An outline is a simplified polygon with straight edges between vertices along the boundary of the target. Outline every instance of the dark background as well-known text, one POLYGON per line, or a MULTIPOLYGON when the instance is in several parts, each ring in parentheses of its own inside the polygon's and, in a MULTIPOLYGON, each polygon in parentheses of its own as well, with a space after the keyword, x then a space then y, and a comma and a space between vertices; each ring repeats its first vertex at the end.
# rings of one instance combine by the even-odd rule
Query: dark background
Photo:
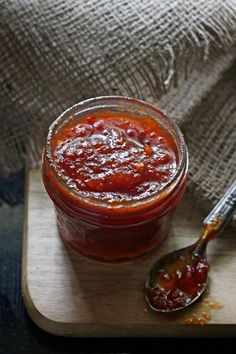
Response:
MULTIPOLYGON (((224 353, 236 353, 236 338, 207 338, 203 339, 197 338, 115 338, 65 338, 53 336, 46 333, 39 329, 31 320, 26 313, 21 293, 21 265, 24 212, 24 171, 13 174, 7 179, 0 179, 0 199, 1 203, 0 210, 0 354, 43 353, 144 353, 166 353, 170 354, 175 353, 224 353)), ((230 290, 236 292, 236 281, 233 285, 235 287, 230 290)), ((236 309, 232 309, 235 313, 236 318, 236 309)))

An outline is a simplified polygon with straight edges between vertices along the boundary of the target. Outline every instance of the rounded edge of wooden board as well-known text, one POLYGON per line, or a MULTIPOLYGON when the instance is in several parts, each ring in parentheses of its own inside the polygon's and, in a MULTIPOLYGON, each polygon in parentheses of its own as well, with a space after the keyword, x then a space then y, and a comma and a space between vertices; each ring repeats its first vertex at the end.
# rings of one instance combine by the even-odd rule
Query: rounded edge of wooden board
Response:
POLYGON ((24 302, 27 312, 34 323, 39 326, 43 330, 52 334, 58 334, 52 330, 55 326, 56 323, 45 316, 39 311, 32 298, 29 291, 27 283, 26 275, 23 269, 22 282, 22 294, 24 302))
MULTIPOLYGON (((28 287, 26 274, 24 273, 22 277, 22 289, 24 302, 27 312, 34 323, 43 330, 51 334, 59 336, 68 337, 138 337, 170 337, 166 334, 170 331, 169 325, 161 327, 155 326, 143 328, 143 327, 135 325, 127 327, 120 325, 109 324, 109 326, 104 324, 96 325, 90 323, 86 324, 70 323, 56 321, 43 314, 37 307, 32 298, 28 287)), ((176 328, 173 324, 173 329, 172 336, 175 337, 186 334, 183 326, 178 326, 178 333, 176 332, 176 328)), ((190 336, 194 336, 194 332, 190 331, 190 336)))
POLYGON ((104 324, 96 325, 90 323, 86 324, 70 323, 56 321, 49 318, 39 311, 33 301, 28 288, 26 278, 22 277, 22 286, 24 302, 28 313, 33 322, 43 330, 50 334, 65 337, 91 337, 124 338, 177 338, 184 337, 189 338, 193 337, 198 338, 230 337, 235 336, 235 330, 234 326, 226 325, 217 325, 199 326, 182 324, 174 325, 170 326, 170 324, 162 326, 143 326, 135 325, 131 326, 115 325, 110 324, 109 326, 104 324))
MULTIPOLYGON (((48 317, 39 310, 30 293, 27 281, 27 277, 25 272, 22 277, 22 293, 25 306, 28 314, 33 322, 40 328, 49 334, 66 337, 92 337, 92 336, 96 337, 100 336, 98 329, 94 328, 89 324, 78 325, 77 323, 68 323, 64 322, 56 321, 48 317)), ((105 336, 107 335, 103 333, 105 336)))
POLYGON ((26 308, 27 312, 34 323, 42 329, 47 332, 51 334, 60 335, 64 334, 59 331, 53 331, 54 327, 58 328, 58 323, 48 318, 41 313, 38 309, 32 298, 28 287, 27 274, 27 251, 28 245, 27 240, 28 226, 27 228, 28 222, 28 206, 29 188, 30 170, 27 166, 25 173, 25 194, 24 198, 25 202, 24 211, 24 217, 23 240, 22 264, 22 278, 21 283, 23 300, 26 308))

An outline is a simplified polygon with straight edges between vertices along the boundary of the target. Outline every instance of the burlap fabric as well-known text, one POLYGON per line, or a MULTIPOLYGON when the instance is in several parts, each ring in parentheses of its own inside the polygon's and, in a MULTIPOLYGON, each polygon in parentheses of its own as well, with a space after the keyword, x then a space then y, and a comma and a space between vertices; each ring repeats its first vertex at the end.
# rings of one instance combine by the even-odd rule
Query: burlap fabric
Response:
POLYGON ((185 135, 190 155, 190 176, 189 185, 203 209, 207 212, 235 177, 236 151, 236 54, 232 48, 236 38, 236 1, 198 0, 129 0, 90 0, 84 1, 68 0, 20 1, 0 0, 0 173, 6 175, 24 166, 26 153, 29 149, 34 161, 39 161, 43 142, 49 125, 65 108, 85 98, 103 95, 126 95, 140 98, 158 105, 179 123, 185 135))

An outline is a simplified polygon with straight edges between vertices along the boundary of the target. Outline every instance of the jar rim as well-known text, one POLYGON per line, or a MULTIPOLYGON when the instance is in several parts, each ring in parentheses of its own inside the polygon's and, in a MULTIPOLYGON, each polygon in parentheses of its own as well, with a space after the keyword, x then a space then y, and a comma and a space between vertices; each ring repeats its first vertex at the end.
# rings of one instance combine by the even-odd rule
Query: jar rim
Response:
POLYGON ((84 205, 86 208, 90 209, 94 207, 103 209, 104 210, 120 211, 124 208, 130 210, 138 208, 139 209, 155 204, 160 204, 167 196, 171 194, 175 187, 182 178, 183 173, 185 177, 188 167, 188 154, 183 135, 175 122, 156 106, 138 99, 124 96, 101 96, 84 100, 68 108, 50 125, 45 148, 46 156, 53 176, 64 192, 69 193, 70 197, 80 205, 84 205), (148 196, 139 201, 130 201, 112 206, 108 203, 94 198, 85 197, 67 186, 66 182, 59 176, 55 167, 54 160, 52 155, 51 142, 54 132, 65 119, 74 119, 77 113, 83 114, 87 112, 89 113, 91 109, 100 109, 109 110, 112 106, 108 106, 112 103, 114 107, 118 107, 122 103, 133 108, 136 106, 144 111, 149 110, 155 114, 154 119, 158 117, 165 120, 172 130, 171 135, 175 134, 179 142, 178 146, 179 162, 175 172, 168 182, 156 193, 151 196, 148 196))

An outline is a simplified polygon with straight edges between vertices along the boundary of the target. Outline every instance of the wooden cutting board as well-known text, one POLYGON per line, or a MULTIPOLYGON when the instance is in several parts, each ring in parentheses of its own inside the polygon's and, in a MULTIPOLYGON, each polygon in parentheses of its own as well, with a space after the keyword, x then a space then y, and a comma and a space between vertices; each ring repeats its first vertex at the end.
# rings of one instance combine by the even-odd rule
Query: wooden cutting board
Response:
POLYGON ((216 240, 209 245, 208 253, 211 266, 210 283, 205 294, 198 303, 179 313, 168 315, 155 313, 148 308, 143 293, 144 280, 150 266, 160 255, 193 242, 200 235, 203 217, 195 207, 193 201, 187 193, 175 213, 170 234, 158 250, 129 262, 114 264, 101 263, 86 258, 66 248, 58 235, 55 216, 53 206, 42 185, 40 170, 29 170, 26 197, 22 287, 25 304, 28 312, 35 323, 44 330, 54 334, 65 336, 118 337, 209 336, 231 336, 236 334, 236 236, 234 231, 229 228, 216 240), (200 324, 206 317, 210 320, 204 326, 200 324), (198 324, 188 324, 192 321, 198 324))

